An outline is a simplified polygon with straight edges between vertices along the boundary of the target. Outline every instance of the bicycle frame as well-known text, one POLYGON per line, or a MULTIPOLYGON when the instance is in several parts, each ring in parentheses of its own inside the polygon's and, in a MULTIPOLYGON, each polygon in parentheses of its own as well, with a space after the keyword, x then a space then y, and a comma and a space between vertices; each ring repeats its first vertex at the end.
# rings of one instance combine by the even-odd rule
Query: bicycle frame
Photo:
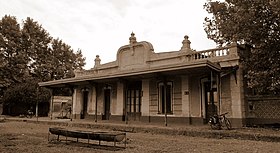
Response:
POLYGON ((229 112, 218 115, 210 117, 209 123, 212 129, 222 129, 223 124, 224 125, 226 126, 228 130, 231 129, 231 125, 230 121, 226 118, 226 114, 229 114, 227 113, 229 112))

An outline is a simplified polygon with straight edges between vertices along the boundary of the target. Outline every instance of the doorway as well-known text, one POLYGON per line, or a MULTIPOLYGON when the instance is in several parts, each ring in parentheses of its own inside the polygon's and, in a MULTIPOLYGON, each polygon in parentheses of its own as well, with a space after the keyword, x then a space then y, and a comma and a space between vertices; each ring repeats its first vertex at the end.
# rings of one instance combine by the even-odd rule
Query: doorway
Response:
POLYGON ((83 90, 83 108, 82 106, 83 109, 81 113, 81 119, 84 119, 86 114, 87 114, 88 99, 88 94, 89 92, 85 90, 84 92, 83 90))
POLYGON ((136 81, 138 82, 130 82, 128 85, 128 87, 126 93, 126 108, 127 120, 134 121, 139 121, 141 116, 141 103, 142 91, 141 86, 142 88, 142 82, 140 81, 136 81))
POLYGON ((203 79, 201 83, 202 83, 202 109, 204 124, 207 124, 209 120, 210 117, 214 115, 218 114, 219 104, 217 88, 215 87, 213 87, 213 82, 211 83, 210 79, 203 79))
POLYGON ((102 118, 104 120, 109 120, 111 114, 110 111, 111 97, 111 89, 109 88, 105 88, 104 91, 104 114, 102 118))
POLYGON ((172 104, 173 106, 172 102, 173 88, 172 82, 166 82, 165 86, 163 82, 159 83, 158 87, 159 91, 158 90, 159 94, 159 108, 158 112, 162 114, 165 114, 165 110, 167 115, 168 114, 172 114, 172 104))
POLYGON ((203 78, 201 80, 201 106, 202 104, 201 111, 202 115, 204 124, 207 124, 211 116, 216 115, 218 114, 220 107, 219 103, 218 84, 218 75, 212 72, 211 71, 211 75, 203 78))

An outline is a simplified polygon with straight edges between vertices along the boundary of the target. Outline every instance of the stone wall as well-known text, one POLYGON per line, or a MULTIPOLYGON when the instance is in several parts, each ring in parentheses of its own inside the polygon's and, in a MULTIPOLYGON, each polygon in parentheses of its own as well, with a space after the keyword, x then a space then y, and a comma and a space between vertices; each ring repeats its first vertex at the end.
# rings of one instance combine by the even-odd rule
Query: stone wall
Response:
POLYGON ((278 96, 247 96, 248 105, 247 108, 248 112, 247 117, 247 125, 258 125, 263 124, 261 125, 268 124, 280 124, 280 97, 278 96))
POLYGON ((220 112, 218 113, 224 113, 228 112, 229 113, 228 117, 231 116, 232 112, 231 105, 232 107, 231 95, 230 80, 230 76, 228 75, 226 76, 224 76, 221 80, 221 91, 222 91, 221 95, 221 99, 220 112))

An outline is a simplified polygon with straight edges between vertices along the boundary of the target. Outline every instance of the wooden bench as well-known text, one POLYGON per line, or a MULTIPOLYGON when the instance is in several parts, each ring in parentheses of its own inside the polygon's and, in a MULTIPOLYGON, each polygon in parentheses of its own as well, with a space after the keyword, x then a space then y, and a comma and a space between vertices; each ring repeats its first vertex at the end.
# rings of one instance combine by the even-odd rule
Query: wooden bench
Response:
POLYGON ((116 142, 119 142, 124 141, 125 149, 126 147, 126 134, 125 132, 109 131, 108 132, 92 131, 73 130, 69 130, 64 128, 56 127, 51 127, 53 128, 49 128, 48 140, 49 142, 49 136, 50 134, 57 135, 57 141, 59 141, 59 136, 65 136, 66 138, 66 142, 67 144, 67 139, 68 137, 77 138, 77 143, 79 138, 88 140, 88 146, 90 141, 91 140, 97 140, 99 141, 99 145, 101 145, 101 141, 114 142, 114 147, 116 147, 116 142))

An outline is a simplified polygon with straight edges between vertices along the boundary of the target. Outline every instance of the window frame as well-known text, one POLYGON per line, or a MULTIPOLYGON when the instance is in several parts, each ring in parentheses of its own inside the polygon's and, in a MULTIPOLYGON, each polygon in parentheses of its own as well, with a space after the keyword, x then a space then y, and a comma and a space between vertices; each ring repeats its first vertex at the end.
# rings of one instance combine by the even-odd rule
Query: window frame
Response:
MULTIPOLYGON (((158 92, 158 114, 165 114, 165 112, 161 109, 163 109, 162 106, 163 106, 162 95, 162 91, 163 93, 162 89, 164 85, 164 83, 162 80, 160 83, 159 81, 157 86, 158 92)), ((167 114, 173 114, 174 101, 173 97, 174 99, 174 93, 173 89, 174 91, 173 81, 168 81, 166 82, 167 86, 170 86, 170 112, 167 111, 167 114)), ((168 110, 167 108, 166 110, 168 110)))

